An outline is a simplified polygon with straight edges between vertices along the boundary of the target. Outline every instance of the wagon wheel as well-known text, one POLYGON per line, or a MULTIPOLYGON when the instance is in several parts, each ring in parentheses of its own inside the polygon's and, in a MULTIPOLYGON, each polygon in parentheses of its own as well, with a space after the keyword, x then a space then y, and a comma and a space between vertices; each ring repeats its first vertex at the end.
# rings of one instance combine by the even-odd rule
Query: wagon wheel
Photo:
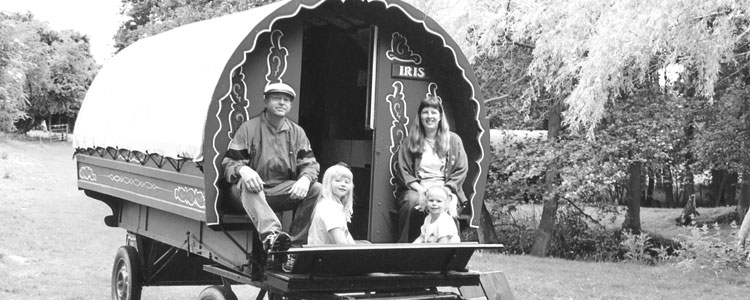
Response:
POLYGON ((201 292, 197 298, 197 300, 238 300, 237 296, 233 292, 230 287, 224 286, 218 286, 210 286, 206 288, 201 292))
POLYGON ((130 246, 122 246, 117 250, 112 273, 112 300, 140 300, 142 290, 141 267, 137 250, 130 246))

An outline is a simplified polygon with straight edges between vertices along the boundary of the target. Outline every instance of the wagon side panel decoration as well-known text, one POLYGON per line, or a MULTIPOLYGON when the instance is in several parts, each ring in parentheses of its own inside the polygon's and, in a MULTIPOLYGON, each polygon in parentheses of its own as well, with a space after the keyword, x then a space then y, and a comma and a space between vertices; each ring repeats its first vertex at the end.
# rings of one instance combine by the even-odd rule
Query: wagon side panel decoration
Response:
POLYGON ((77 154, 79 187, 107 194, 124 199, 129 199, 133 202, 150 206, 198 220, 203 219, 206 202, 202 187, 203 181, 200 176, 176 173, 176 172, 154 168, 145 168, 140 165, 106 157, 96 157, 77 154))

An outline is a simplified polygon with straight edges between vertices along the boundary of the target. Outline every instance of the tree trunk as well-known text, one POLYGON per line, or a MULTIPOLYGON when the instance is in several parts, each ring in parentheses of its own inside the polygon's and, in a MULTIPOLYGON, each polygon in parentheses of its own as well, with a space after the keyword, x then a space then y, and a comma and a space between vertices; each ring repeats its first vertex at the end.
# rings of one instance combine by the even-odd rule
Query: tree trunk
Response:
POLYGON ((737 204, 738 220, 737 219, 738 224, 743 224, 743 218, 746 214, 750 206, 750 181, 744 181, 744 178, 741 186, 740 193, 740 197, 737 204))
POLYGON ((655 206, 654 201, 653 194, 655 187, 655 173, 657 172, 654 172, 653 168, 648 168, 648 182, 647 186, 645 199, 643 207, 653 207, 655 206))
MULTIPOLYGON (((539 226, 535 232, 535 240, 530 254, 535 256, 544 257, 548 255, 548 249, 552 236, 556 219, 556 213, 558 206, 558 198, 556 190, 558 171, 557 160, 555 157, 552 163, 550 163, 545 175, 545 192, 542 216, 539 226)), ((556 143, 561 130, 561 115, 562 103, 558 100, 550 107, 549 116, 547 140, 549 147, 556 147, 556 143)))
POLYGON ((631 163, 629 169, 630 175, 628 195, 628 209, 622 227, 624 229, 628 229, 634 233, 640 233, 641 229, 640 216, 640 204, 641 200, 642 178, 641 172, 642 170, 642 163, 638 161, 631 163))
POLYGON ((710 203, 707 205, 710 207, 715 207, 719 205, 722 201, 724 188, 725 183, 726 185, 727 171, 723 170, 711 169, 711 181, 709 185, 709 197, 710 203))
POLYGON ((679 218, 681 225, 688 225, 692 224, 694 217, 701 215, 697 212, 696 201, 696 197, 690 196, 679 218))
POLYGON ((688 166, 686 166, 685 175, 683 181, 683 193, 680 198, 681 202, 679 203, 679 207, 684 207, 687 203, 691 195, 694 195, 694 177, 692 173, 692 169, 688 166))
POLYGON ((662 168, 659 168, 654 171, 655 174, 654 174, 656 182, 655 183, 655 189, 659 190, 663 190, 664 186, 664 171, 666 171, 662 168))
POLYGON ((744 216, 744 220, 738 233, 738 245, 745 249, 747 236, 750 235, 750 211, 744 216))
POLYGON ((666 206, 671 208, 675 206, 673 184, 673 179, 671 169, 669 166, 665 166, 663 177, 664 182, 663 185, 663 190, 665 194, 665 198, 666 206))
POLYGON ((736 198, 737 191, 738 177, 739 177, 737 172, 729 172, 727 175, 727 180, 726 185, 724 188, 724 198, 723 196, 724 202, 721 204, 725 206, 737 205, 737 196, 736 198))
MULTIPOLYGON (((553 186, 548 187, 553 184, 547 184, 548 188, 545 194, 542 214, 539 226, 535 233, 535 240, 530 254, 535 256, 544 257, 548 256, 548 248, 551 241, 556 220, 556 213, 558 206, 558 198, 553 186)), ((548 170, 546 176, 546 180, 553 181, 557 178, 557 170, 548 170)))
MULTIPOLYGON (((684 207, 687 203, 690 196, 694 194, 694 178, 691 167, 695 160, 693 156, 692 152, 689 147, 686 146, 685 159, 685 174, 683 177, 683 183, 682 185, 684 189, 681 199, 680 207, 684 207)), ((686 144, 687 145, 692 141, 694 133, 694 129, 692 123, 689 123, 684 129, 686 144)))
POLYGON ((479 243, 482 244, 498 244, 499 240, 497 236, 491 216, 483 201, 480 217, 480 223, 479 227, 477 231, 479 243))

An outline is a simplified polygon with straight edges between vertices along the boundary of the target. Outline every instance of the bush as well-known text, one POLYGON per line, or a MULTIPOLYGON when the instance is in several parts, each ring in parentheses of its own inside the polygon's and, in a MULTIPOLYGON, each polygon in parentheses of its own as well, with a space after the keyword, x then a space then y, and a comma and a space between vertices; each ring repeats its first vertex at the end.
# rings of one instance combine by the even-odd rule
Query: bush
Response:
POLYGON ((703 268, 709 268, 718 271, 725 269, 732 269, 736 270, 748 268, 750 249, 740 249, 734 245, 723 242, 720 237, 720 228, 719 223, 714 223, 710 228, 708 225, 698 226, 691 226, 690 235, 683 235, 684 240, 683 247, 680 251, 680 265, 685 266, 697 266, 703 268))
POLYGON ((624 248, 624 259, 628 261, 641 262, 639 263, 655 264, 656 258, 652 256, 654 250, 649 234, 645 233, 635 234, 627 230, 623 232, 623 237, 621 244, 624 248))
POLYGON ((576 260, 607 262, 618 261, 623 259, 623 251, 620 246, 621 236, 619 231, 611 230, 593 222, 580 212, 569 207, 565 206, 558 212, 556 224, 549 252, 550 256, 576 260))
MULTIPOLYGON (((549 256, 570 259, 592 261, 619 261, 623 259, 624 251, 620 245, 621 236, 619 231, 609 230, 599 225, 592 226, 591 221, 579 212, 564 205, 558 212, 557 221, 549 248, 549 256)), ((538 213, 534 211, 533 206, 518 206, 512 204, 501 206, 492 211, 495 222, 495 229, 498 237, 508 253, 513 254, 526 254, 530 252, 534 242, 534 233, 538 225, 538 213)))
POLYGON ((512 254, 527 254, 533 245, 534 230, 537 226, 533 211, 529 215, 529 211, 517 210, 515 205, 511 204, 509 205, 503 205, 494 210, 492 214, 495 221, 495 231, 499 240, 505 247, 506 252, 512 254))

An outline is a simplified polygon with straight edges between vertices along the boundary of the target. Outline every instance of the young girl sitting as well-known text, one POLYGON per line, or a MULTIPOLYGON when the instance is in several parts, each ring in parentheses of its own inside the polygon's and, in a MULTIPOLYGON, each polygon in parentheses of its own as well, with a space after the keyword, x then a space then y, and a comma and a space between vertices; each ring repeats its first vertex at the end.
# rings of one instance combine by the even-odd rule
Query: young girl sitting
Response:
POLYGON ((308 236, 308 245, 343 244, 353 244, 355 243, 348 229, 347 223, 351 222, 351 218, 353 211, 352 205, 353 193, 353 175, 349 168, 344 163, 339 163, 328 168, 325 172, 323 178, 321 195, 314 210, 308 236))
POLYGON ((424 203, 419 204, 421 208, 428 213, 421 228, 421 235, 413 243, 460 243, 460 238, 456 224, 453 219, 448 213, 448 205, 450 197, 450 192, 447 188, 440 186, 434 186, 427 189, 424 203))

